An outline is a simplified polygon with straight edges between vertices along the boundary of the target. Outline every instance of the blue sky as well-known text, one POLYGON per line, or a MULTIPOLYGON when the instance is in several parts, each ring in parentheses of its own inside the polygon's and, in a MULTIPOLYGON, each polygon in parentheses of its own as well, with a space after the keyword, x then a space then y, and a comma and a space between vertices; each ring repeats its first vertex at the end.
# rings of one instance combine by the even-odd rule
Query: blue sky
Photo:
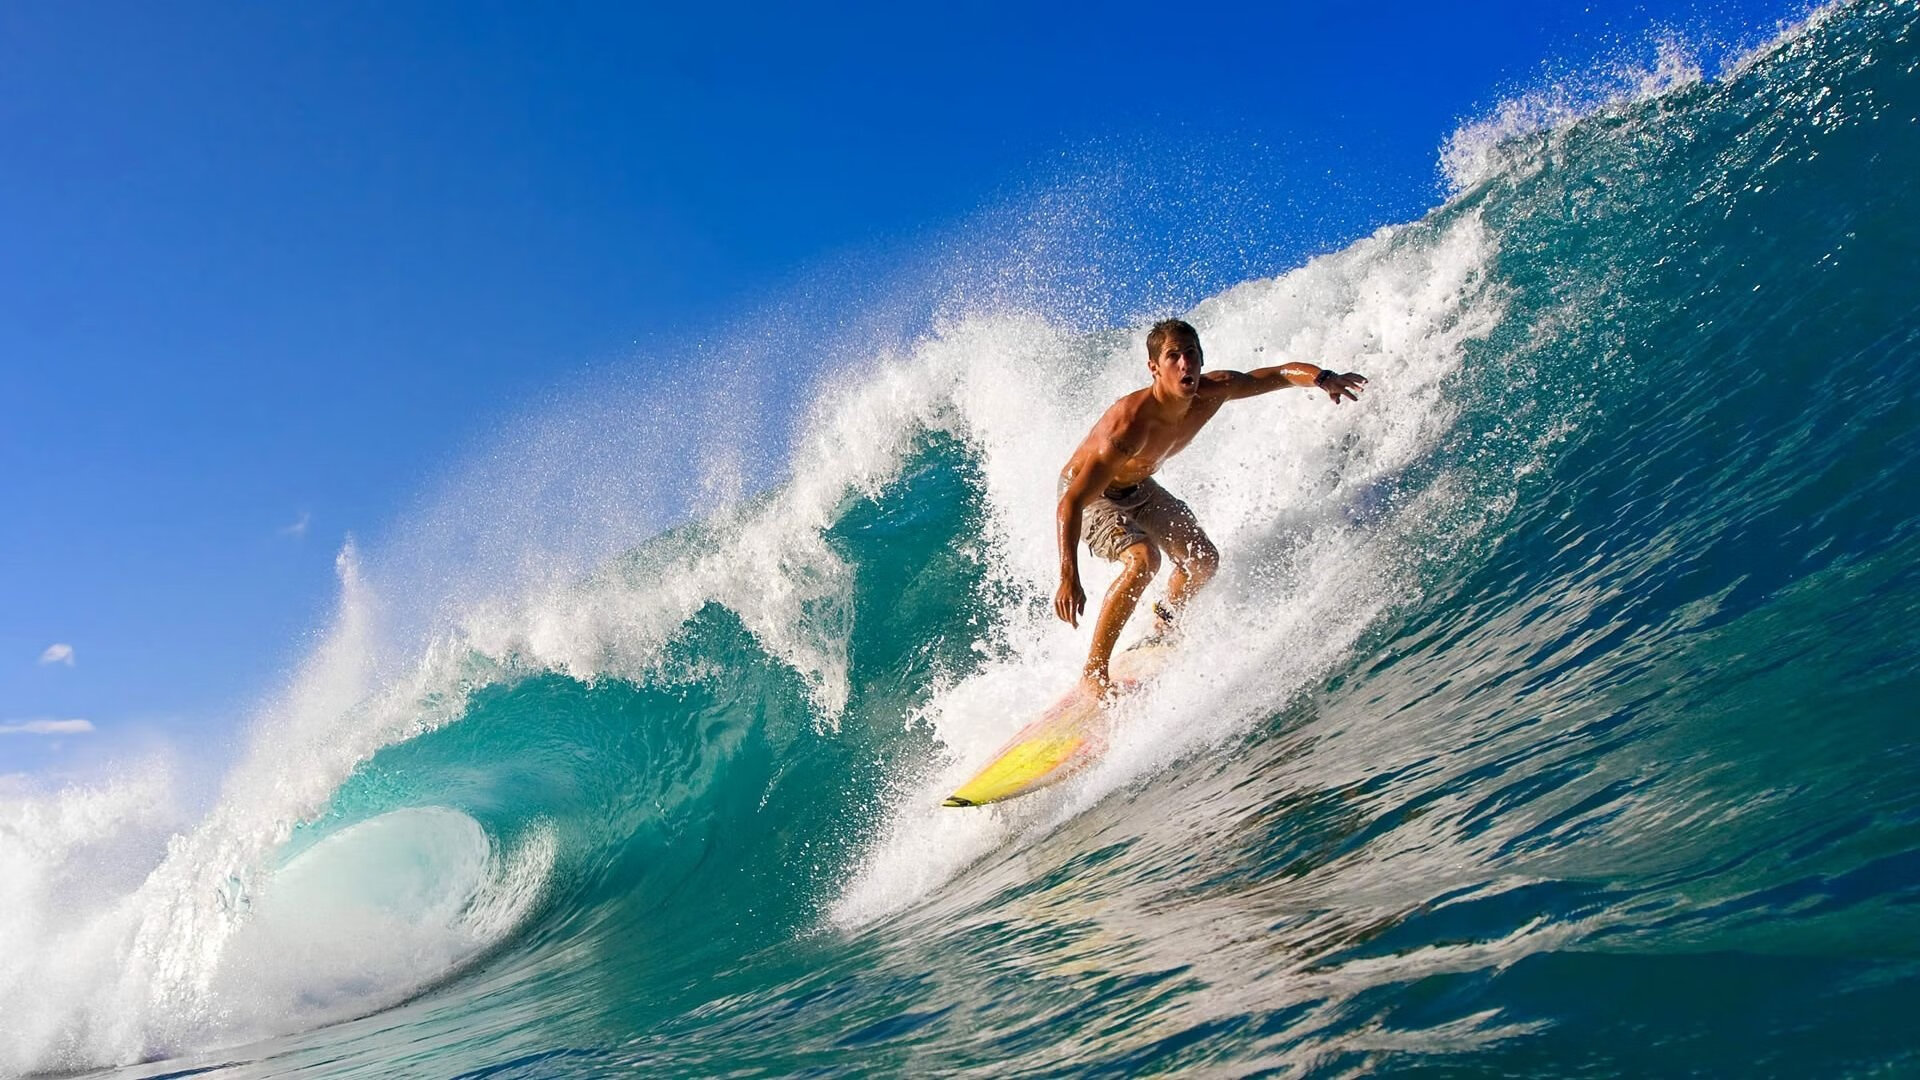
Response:
POLYGON ((1437 202, 1436 150, 1451 130, 1509 94, 1611 57, 1644 57, 1649 33, 1666 26, 1695 41, 1761 36, 1800 6, 1761 2, 1546 5, 1502 1, 1477 5, 890 6, 861 10, 738 5, 266 4, 5 4, 0 13, 0 543, 0 771, 41 771, 154 732, 222 737, 305 651, 333 601, 333 558, 347 534, 376 535, 525 403, 591 368, 642 368, 665 361, 659 343, 711 336, 828 261, 914 245, 1078 169, 1110 169, 1136 154, 1249 170, 1248 197, 1287 203, 1296 229, 1270 240, 1244 269, 1267 274, 1437 202))

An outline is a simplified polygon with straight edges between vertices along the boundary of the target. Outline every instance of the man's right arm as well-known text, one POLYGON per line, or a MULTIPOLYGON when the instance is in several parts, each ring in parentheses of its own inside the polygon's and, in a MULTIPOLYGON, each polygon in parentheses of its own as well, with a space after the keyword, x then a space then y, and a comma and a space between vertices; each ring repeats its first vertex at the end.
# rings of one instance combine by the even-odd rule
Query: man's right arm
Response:
POLYGON ((1056 512, 1057 537, 1060 557, 1060 583, 1055 600, 1055 610, 1058 617, 1077 628, 1077 620, 1085 607, 1085 595, 1079 581, 1077 557, 1084 507, 1105 488, 1115 472, 1120 456, 1109 440, 1099 438, 1097 433, 1085 442, 1069 462, 1070 478, 1059 499, 1056 512))

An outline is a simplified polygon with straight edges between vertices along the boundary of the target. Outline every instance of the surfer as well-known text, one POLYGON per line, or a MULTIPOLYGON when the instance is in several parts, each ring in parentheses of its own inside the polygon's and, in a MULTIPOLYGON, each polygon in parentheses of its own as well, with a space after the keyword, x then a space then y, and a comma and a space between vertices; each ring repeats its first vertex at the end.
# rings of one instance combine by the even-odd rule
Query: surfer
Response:
POLYGON ((1076 628, 1087 601, 1079 576, 1077 548, 1083 537, 1091 553, 1123 566, 1100 608, 1083 677, 1088 688, 1104 694, 1110 687, 1108 667, 1118 636, 1165 556, 1174 564, 1165 604, 1155 604, 1156 634, 1169 631, 1180 609, 1217 571, 1219 554, 1186 504, 1152 479, 1163 462, 1186 447, 1225 403, 1294 386, 1320 387, 1335 402, 1357 399, 1367 379, 1298 362, 1244 372, 1223 370, 1202 374, 1203 356, 1197 330, 1183 320, 1167 319, 1152 327, 1146 339, 1150 385, 1124 396, 1109 407, 1069 459, 1060 476, 1057 518, 1061 579, 1054 605, 1057 616, 1076 628))

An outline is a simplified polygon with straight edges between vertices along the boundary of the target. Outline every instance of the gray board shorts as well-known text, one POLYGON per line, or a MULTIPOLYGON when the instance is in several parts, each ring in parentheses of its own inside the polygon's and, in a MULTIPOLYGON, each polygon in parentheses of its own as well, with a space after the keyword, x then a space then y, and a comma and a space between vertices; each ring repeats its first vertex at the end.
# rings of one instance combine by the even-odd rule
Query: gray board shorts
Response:
MULTIPOLYGON (((1109 489, 1089 502, 1082 511, 1082 537, 1093 554, 1106 560, 1119 561, 1126 549, 1145 540, 1164 550, 1175 551, 1184 549, 1188 538, 1199 532, 1197 521, 1189 507, 1150 477, 1130 487, 1109 489)), ((1069 480, 1063 475, 1056 490, 1063 495, 1069 480)))

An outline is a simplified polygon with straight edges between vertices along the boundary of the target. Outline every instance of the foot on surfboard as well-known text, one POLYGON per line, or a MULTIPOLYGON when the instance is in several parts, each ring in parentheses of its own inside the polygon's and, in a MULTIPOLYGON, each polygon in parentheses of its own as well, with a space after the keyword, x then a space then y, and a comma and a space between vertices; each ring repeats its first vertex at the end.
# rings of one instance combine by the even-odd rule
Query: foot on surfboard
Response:
POLYGON ((1178 643, 1181 637, 1181 631, 1176 622, 1175 612, 1164 602, 1155 602, 1152 609, 1153 617, 1153 626, 1146 634, 1129 646, 1127 651, 1173 645, 1178 643))

